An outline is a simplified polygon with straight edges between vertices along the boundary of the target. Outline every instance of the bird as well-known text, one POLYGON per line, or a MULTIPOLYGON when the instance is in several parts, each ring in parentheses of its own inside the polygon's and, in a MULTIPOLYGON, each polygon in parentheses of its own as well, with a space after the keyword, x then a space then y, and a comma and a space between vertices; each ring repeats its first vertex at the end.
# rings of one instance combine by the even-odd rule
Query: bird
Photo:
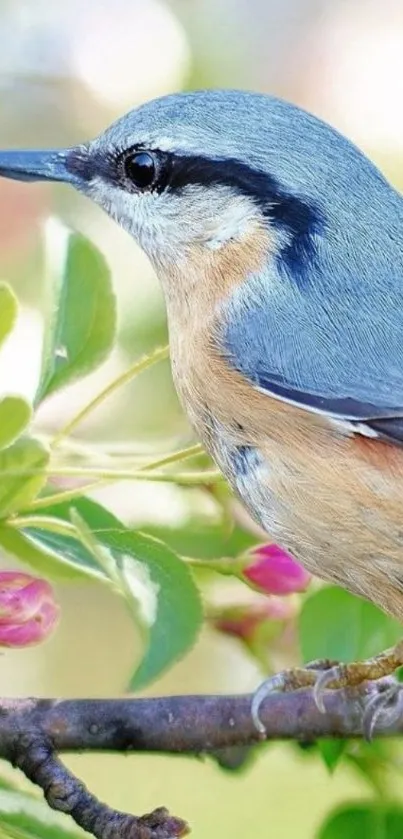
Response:
MULTIPOLYGON (((97 203, 135 239, 149 258, 162 286, 166 304, 173 376, 180 401, 198 437, 254 520, 313 574, 370 601, 402 622, 403 614, 403 198, 362 151, 330 125, 293 104, 267 94, 227 89, 173 93, 143 104, 119 119, 94 140, 66 149, 0 151, 0 176, 23 181, 64 181, 97 203)), ((254 697, 253 714, 258 727, 260 704, 271 691, 313 683, 319 705, 327 686, 343 687, 386 676, 403 664, 403 643, 364 662, 320 663, 288 671, 265 681, 254 697)))

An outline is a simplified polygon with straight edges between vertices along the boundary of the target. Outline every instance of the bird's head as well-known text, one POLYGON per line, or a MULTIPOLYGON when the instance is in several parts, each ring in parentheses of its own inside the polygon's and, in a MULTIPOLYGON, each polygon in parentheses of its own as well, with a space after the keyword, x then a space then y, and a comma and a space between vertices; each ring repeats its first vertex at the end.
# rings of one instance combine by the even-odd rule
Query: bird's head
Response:
POLYGON ((0 151, 0 175, 21 180, 47 180, 68 182, 99 204, 136 239, 149 256, 160 274, 166 274, 170 265, 184 263, 192 256, 202 266, 204 257, 209 260, 224 253, 228 247, 251 248, 251 242, 258 242, 261 259, 277 258, 290 272, 301 273, 304 261, 311 259, 321 238, 331 226, 362 223, 364 231, 369 220, 365 214, 376 208, 379 188, 389 188, 379 171, 350 143, 327 125, 292 105, 268 96, 237 91, 224 90, 187 93, 168 96, 143 105, 120 119, 93 141, 70 149, 57 151, 0 151))

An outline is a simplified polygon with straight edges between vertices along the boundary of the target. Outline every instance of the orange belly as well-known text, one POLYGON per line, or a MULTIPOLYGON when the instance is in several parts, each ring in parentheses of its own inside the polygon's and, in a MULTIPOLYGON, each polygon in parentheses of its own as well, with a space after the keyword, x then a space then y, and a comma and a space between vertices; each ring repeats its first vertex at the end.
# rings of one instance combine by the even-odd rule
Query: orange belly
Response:
POLYGON ((254 519, 262 525, 271 538, 286 548, 315 575, 338 584, 371 600, 403 621, 403 449, 374 439, 347 435, 341 428, 322 417, 282 402, 256 390, 237 373, 228 370, 224 361, 201 342, 191 357, 173 353, 173 366, 177 389, 186 411, 199 436, 254 519))
POLYGON ((240 245, 229 245, 224 256, 212 251, 208 267, 199 252, 182 265, 176 263, 166 281, 167 290, 175 288, 175 294, 167 294, 172 366, 178 395, 198 435, 252 515, 278 543, 288 549, 313 573, 368 598, 403 621, 403 449, 380 441, 347 435, 346 430, 321 416, 284 403, 258 390, 240 374, 229 368, 218 347, 220 302, 228 291, 223 284, 235 286, 244 279, 251 264, 257 266, 267 252, 268 244, 259 232, 239 251, 240 245))

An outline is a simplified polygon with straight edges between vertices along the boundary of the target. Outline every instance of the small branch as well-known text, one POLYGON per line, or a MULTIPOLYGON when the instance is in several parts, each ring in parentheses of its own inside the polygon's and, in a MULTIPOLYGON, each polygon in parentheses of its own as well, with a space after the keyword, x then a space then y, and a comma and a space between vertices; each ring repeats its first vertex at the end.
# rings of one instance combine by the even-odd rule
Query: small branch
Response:
MULTIPOLYGON (((21 769, 29 779, 41 787, 50 806, 71 815, 79 825, 99 839, 170 839, 187 833, 187 823, 170 815, 163 806, 147 816, 137 817, 119 812, 98 801, 74 775, 58 759, 56 752, 88 751, 151 752, 203 754, 234 746, 246 746, 261 743, 262 737, 253 724, 251 713, 252 695, 224 696, 187 696, 135 699, 93 699, 69 700, 35 699, 0 699, 0 756, 21 769)), ((352 690, 327 690, 325 694, 326 713, 321 713, 314 703, 311 689, 271 694, 262 704, 261 719, 266 729, 265 739, 293 739, 308 742, 324 737, 353 738, 362 737, 365 710, 378 694, 390 692, 391 680, 384 680, 352 690)), ((403 716, 400 699, 389 714, 378 714, 373 735, 394 735, 403 733, 403 716)))
POLYGON ((97 839, 171 839, 183 836, 188 832, 188 826, 183 820, 171 816, 166 808, 161 807, 148 814, 139 817, 115 810, 100 801, 88 791, 84 784, 71 773, 58 758, 51 740, 39 729, 29 729, 21 725, 24 716, 17 713, 19 717, 17 725, 12 725, 13 733, 4 739, 4 756, 14 766, 22 770, 26 776, 43 790, 44 796, 50 807, 70 815, 81 828, 89 832, 97 839))

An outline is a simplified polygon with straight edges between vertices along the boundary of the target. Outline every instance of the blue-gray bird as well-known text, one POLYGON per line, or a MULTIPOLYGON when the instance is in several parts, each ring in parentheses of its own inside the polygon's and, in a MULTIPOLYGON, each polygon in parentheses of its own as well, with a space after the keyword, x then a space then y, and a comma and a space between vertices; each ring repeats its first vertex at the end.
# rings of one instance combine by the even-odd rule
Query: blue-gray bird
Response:
MULTIPOLYGON (((164 97, 133 110, 90 143, 59 151, 7 151, 0 153, 0 175, 21 180, 66 181, 100 205, 141 244, 161 281, 167 305, 173 374, 179 397, 199 437, 253 517, 270 535, 313 573, 370 600, 403 621, 403 199, 378 170, 351 142, 313 116, 281 100, 248 92, 208 90, 164 97)), ((369 662, 330 669, 318 676, 313 670, 285 674, 259 693, 253 714, 268 689, 306 683, 346 685, 381 676, 403 664, 403 644, 369 662)))

